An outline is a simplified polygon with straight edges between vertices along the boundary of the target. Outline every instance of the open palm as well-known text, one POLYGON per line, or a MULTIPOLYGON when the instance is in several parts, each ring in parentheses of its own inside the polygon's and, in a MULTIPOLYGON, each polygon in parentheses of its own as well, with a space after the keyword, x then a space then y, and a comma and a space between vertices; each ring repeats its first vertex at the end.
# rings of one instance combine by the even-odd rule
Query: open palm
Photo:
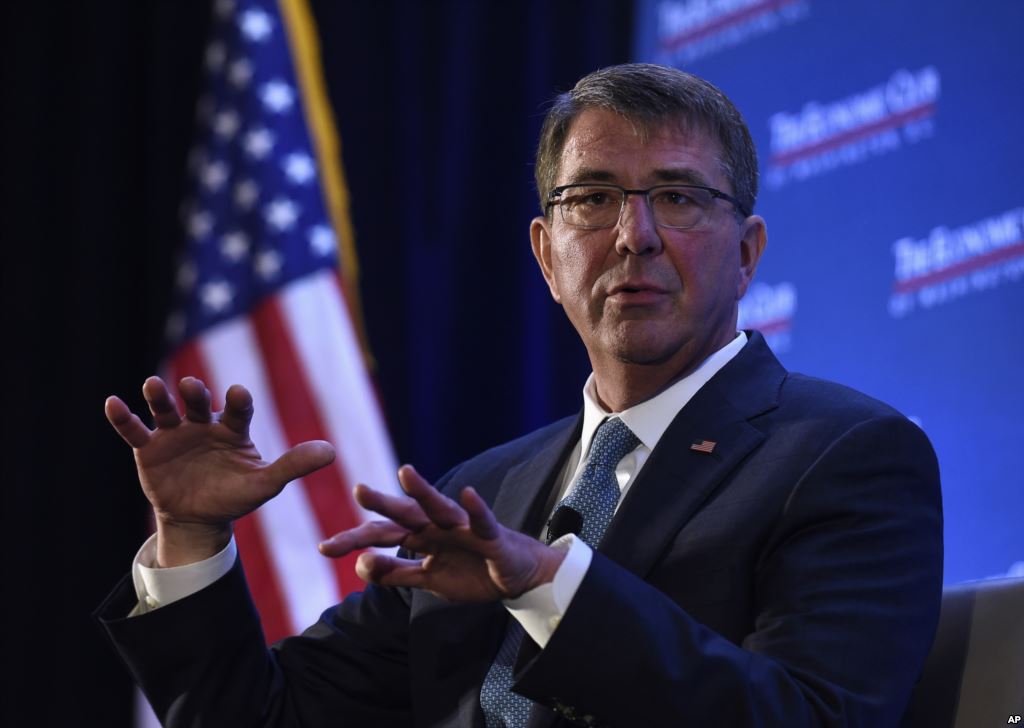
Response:
POLYGON ((152 430, 117 397, 109 397, 105 409, 108 420, 125 441, 133 447, 141 485, 154 510, 158 527, 166 526, 208 534, 230 528, 230 523, 250 512, 277 494, 287 483, 331 462, 335 456, 329 443, 318 441, 302 443, 272 462, 265 462, 248 436, 253 412, 252 397, 244 387, 235 385, 228 389, 223 412, 212 412, 209 392, 202 382, 194 378, 184 378, 179 386, 185 416, 179 414, 174 398, 165 383, 157 377, 151 377, 144 383, 143 392, 156 426, 152 430))

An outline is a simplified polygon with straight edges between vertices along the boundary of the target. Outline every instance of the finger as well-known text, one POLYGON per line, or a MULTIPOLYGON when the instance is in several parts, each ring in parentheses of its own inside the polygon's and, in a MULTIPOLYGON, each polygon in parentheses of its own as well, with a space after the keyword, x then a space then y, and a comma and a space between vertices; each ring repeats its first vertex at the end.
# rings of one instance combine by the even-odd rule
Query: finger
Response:
POLYGON ((400 545, 408 534, 408 530, 391 521, 378 520, 365 522, 354 528, 340 532, 323 541, 318 544, 318 549, 323 555, 335 558, 343 556, 355 550, 372 547, 390 547, 400 545))
POLYGON ((148 443, 151 435, 151 430, 145 426, 138 416, 134 414, 122 400, 116 396, 109 396, 105 402, 104 410, 105 416, 120 436, 130 445, 134 448, 140 448, 148 443))
POLYGON ((396 496, 383 493, 363 484, 359 484, 353 491, 354 498, 361 507, 379 514, 414 532, 419 531, 429 526, 431 522, 415 499, 405 496, 396 496))
POLYGON ((179 390, 185 409, 185 416, 188 420, 199 423, 207 423, 212 421, 211 400, 210 392, 202 381, 194 377, 185 377, 179 381, 179 390))
POLYGON ((252 396, 245 387, 235 384, 228 389, 225 396, 225 408, 220 418, 220 422, 242 437, 248 438, 249 432, 249 426, 254 412, 252 396))
POLYGON ((425 514, 434 524, 443 529, 450 529, 468 525, 469 520, 467 514, 459 504, 442 494, 427 481, 410 465, 403 465, 398 472, 399 481, 404 491, 417 501, 425 514))
POLYGON ((335 457, 335 450, 327 441, 315 440, 301 443, 287 451, 267 467, 263 472, 265 478, 279 489, 292 480, 302 477, 331 463, 335 457))
POLYGON ((155 426, 159 428, 173 428, 180 424, 181 420, 174 398, 161 378, 153 376, 148 378, 143 385, 143 393, 152 415, 155 426))
POLYGON ((501 527, 491 510, 486 503, 472 487, 465 487, 460 494, 460 502, 468 515, 470 528, 475 535, 482 539, 491 540, 499 537, 501 527))
POLYGON ((360 555, 356 562, 356 574, 366 582, 388 586, 420 588, 424 586, 426 576, 423 570, 421 561, 417 560, 405 559, 372 552, 367 552, 360 555))

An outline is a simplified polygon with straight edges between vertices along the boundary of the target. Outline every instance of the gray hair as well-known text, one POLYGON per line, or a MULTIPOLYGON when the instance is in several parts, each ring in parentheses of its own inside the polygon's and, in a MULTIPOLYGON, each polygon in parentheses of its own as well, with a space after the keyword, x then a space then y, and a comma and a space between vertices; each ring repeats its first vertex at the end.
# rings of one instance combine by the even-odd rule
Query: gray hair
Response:
POLYGON ((668 123, 678 122, 688 128, 698 128, 718 139, 723 151, 719 162, 732 188, 731 193, 748 213, 753 210, 758 190, 758 167, 755 146, 745 122, 733 104, 720 90, 701 78, 673 68, 651 64, 624 64, 597 70, 580 79, 572 90, 556 97, 544 120, 536 156, 535 179, 542 209, 546 211, 548 194, 555 186, 564 145, 573 122, 584 110, 596 108, 610 110, 631 121, 644 138, 668 123))

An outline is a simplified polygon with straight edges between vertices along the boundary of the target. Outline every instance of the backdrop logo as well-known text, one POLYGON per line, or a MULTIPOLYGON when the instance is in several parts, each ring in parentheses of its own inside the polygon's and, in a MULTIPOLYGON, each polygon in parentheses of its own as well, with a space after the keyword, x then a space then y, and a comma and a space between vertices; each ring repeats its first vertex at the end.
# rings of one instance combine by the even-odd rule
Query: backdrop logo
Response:
POLYGON ((723 49, 737 45, 750 38, 770 33, 783 26, 796 22, 809 14, 809 0, 663 0, 657 7, 657 41, 662 61, 669 64, 689 62, 723 49))
POLYGON ((796 288, 791 283, 783 282, 774 285, 759 283, 752 284, 739 304, 738 327, 742 329, 755 329, 761 332, 771 347, 777 352, 783 352, 789 349, 791 344, 791 330, 797 304, 796 288))
POLYGON ((939 72, 933 65, 915 71, 899 68, 887 81, 831 102, 808 101, 799 112, 777 112, 770 117, 770 156, 767 178, 768 186, 779 187, 792 180, 803 180, 841 167, 859 164, 870 158, 897 150, 905 143, 914 143, 933 135, 935 114, 941 88, 939 72))
POLYGON ((895 260, 895 271, 888 311, 894 317, 903 317, 918 307, 927 309, 981 291, 1024 279, 1024 207, 1018 207, 957 228, 935 227, 926 238, 904 237, 893 243, 892 250, 895 260))

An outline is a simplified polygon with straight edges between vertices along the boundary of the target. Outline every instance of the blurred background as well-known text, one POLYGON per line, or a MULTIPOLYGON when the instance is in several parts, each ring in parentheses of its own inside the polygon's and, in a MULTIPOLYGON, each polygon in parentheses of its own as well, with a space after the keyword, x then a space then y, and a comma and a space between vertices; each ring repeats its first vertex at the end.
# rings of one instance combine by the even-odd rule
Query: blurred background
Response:
MULTIPOLYGON (((742 312, 744 326, 762 330, 788 368, 839 381, 889 402, 923 426, 940 454, 946 515, 946 583, 1024 571, 1024 491, 1017 454, 1023 440, 1024 184, 1021 180, 1024 56, 1017 41, 1024 5, 1008 1, 824 3, 818 0, 478 2, 311 2, 326 90, 338 132, 359 268, 355 321, 364 332, 381 411, 395 457, 434 479, 470 455, 575 411, 589 366, 573 331, 548 294, 529 251, 528 224, 538 209, 532 178, 533 151, 547 102, 592 69, 633 60, 673 64, 721 86, 743 112, 760 151, 762 191, 757 211, 768 220, 769 248, 742 312)), ((208 41, 216 15, 234 4, 156 0, 145 2, 7 4, 0 12, 3 108, 1 213, 6 357, 3 477, 5 680, 0 716, 4 725, 132 726, 133 687, 90 614, 125 571, 147 532, 147 505, 137 486, 131 455, 103 418, 103 399, 115 392, 139 409, 141 382, 169 357, 165 323, 175 306, 176 271, 188 239, 189 153, 197 141, 197 105, 211 74, 208 41)))

